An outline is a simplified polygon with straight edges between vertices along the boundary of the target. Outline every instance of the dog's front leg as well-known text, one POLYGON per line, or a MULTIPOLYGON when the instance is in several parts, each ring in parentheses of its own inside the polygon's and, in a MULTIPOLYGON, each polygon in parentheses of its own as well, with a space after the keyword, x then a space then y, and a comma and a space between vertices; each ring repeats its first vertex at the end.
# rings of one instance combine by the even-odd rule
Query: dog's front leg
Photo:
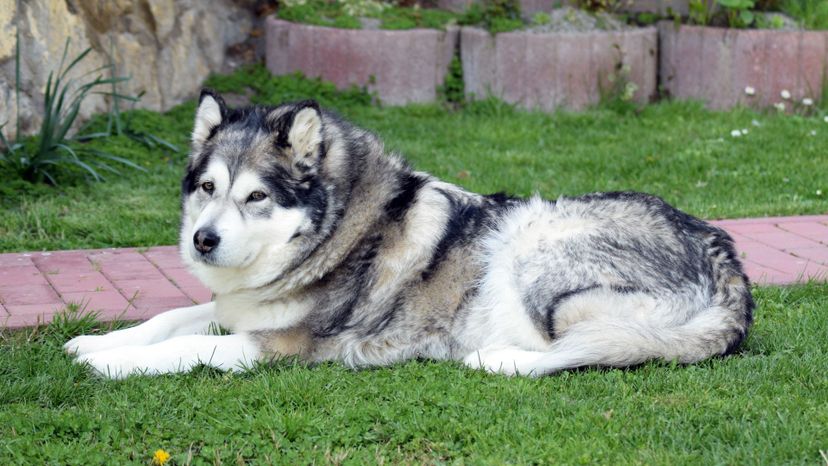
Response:
POLYGON ((125 346, 142 346, 160 342, 173 337, 185 335, 197 335, 207 333, 214 324, 215 318, 215 302, 210 302, 204 304, 183 308, 174 309, 160 314, 137 326, 115 331, 102 335, 86 335, 75 337, 64 345, 64 349, 71 354, 82 355, 125 346))
POLYGON ((198 365, 203 364, 223 370, 243 370, 261 358, 262 352, 256 338, 244 333, 228 335, 193 335, 179 336, 154 344, 143 346, 124 346, 78 356, 78 362, 88 363, 97 374, 108 378, 121 379, 133 374, 142 374, 153 375, 186 372, 198 365))

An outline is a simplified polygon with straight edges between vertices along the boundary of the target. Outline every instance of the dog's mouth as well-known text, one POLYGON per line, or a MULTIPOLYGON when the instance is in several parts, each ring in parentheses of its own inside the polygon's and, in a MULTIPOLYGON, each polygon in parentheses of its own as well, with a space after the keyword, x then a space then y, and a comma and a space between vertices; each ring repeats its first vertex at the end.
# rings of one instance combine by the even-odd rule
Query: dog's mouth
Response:
POLYGON ((195 250, 191 250, 191 256, 195 262, 206 266, 225 269, 234 268, 242 269, 248 266, 254 262, 257 255, 252 252, 248 253, 241 261, 231 264, 226 263, 226 261, 222 261, 213 251, 206 253, 202 253, 195 250))
POLYGON ((219 264, 212 253, 204 254, 196 251, 191 255, 194 260, 202 264, 210 266, 219 267, 219 264))

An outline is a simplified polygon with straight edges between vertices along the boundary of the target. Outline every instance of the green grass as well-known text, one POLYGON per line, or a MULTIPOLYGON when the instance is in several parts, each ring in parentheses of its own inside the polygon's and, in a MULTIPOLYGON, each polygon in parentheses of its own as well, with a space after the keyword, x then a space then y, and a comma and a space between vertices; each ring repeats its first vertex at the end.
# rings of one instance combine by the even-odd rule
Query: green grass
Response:
POLYGON ((828 29, 828 3, 823 0, 782 0, 781 5, 781 10, 785 13, 791 16, 801 23, 807 29, 823 30, 828 29))
MULTIPOLYGON (((404 153, 416 167, 480 193, 502 191, 525 196, 537 192, 549 198, 608 190, 640 190, 660 195, 678 207, 705 218, 825 213, 828 209, 828 125, 820 119, 756 113, 752 111, 711 112, 694 103, 663 103, 646 107, 639 113, 620 113, 606 109, 552 115, 520 111, 494 101, 479 102, 451 112, 436 104, 389 108, 371 105, 371 96, 357 90, 338 92, 330 84, 293 77, 272 78, 260 67, 230 76, 212 78, 208 84, 224 92, 252 87, 255 102, 263 103, 312 97, 380 135, 390 149, 404 153), (749 134, 739 138, 729 136, 732 129, 749 128, 749 134)), ((135 161, 149 172, 126 171, 102 184, 64 183, 55 188, 21 182, 9 173, 0 173, 6 181, 0 188, 0 251, 11 251, 175 244, 178 232, 179 188, 187 156, 150 149, 124 135, 90 142, 100 149, 135 161)), ((191 101, 164 114, 138 110, 131 115, 133 129, 153 134, 181 147, 187 147, 195 106, 191 101)))
MULTIPOLYGON (((112 329, 76 315, 37 329, 0 333, 0 462, 4 464, 148 464, 155 449, 169 450, 177 464, 258 461, 291 464, 323 463, 425 463, 786 464, 819 464, 819 449, 827 450, 828 362, 828 284, 755 289, 759 306, 755 328, 739 355, 687 367, 656 363, 629 370, 583 370, 540 379, 509 379, 462 368, 458 364, 416 361, 376 370, 351 371, 335 363, 308 367, 287 360, 242 374, 226 374, 204 368, 191 374, 112 381, 96 379, 62 353, 61 345, 73 335, 112 329)), ((371 96, 359 91, 337 92, 328 84, 291 77, 270 78, 261 68, 209 80, 210 85, 224 92, 252 88, 256 103, 313 97, 383 136, 389 148, 405 153, 417 167, 479 192, 505 191, 526 196, 536 191, 548 197, 599 190, 632 189, 657 193, 684 210, 706 218, 827 212, 826 181, 827 125, 821 120, 746 111, 709 112, 692 103, 665 103, 644 108, 640 113, 619 113, 605 109, 549 115, 519 111, 489 100, 450 113, 437 105, 385 108, 371 105, 371 96), (731 138, 731 129, 750 128, 747 136, 731 138)), ((73 184, 70 178, 56 188, 22 182, 5 173, 0 192, 0 251, 171 244, 177 240, 179 185, 187 156, 151 150, 124 135, 91 143, 141 164, 149 173, 126 172, 101 184, 73 184)), ((186 148, 195 104, 187 103, 166 114, 134 111, 132 126, 186 148)))
POLYGON ((93 331, 92 321, 65 320, 36 330, 0 333, 0 456, 5 464, 147 464, 156 448, 164 448, 181 465, 192 455, 193 463, 232 463, 256 458, 261 463, 300 464, 336 462, 359 464, 384 462, 498 464, 506 463, 617 464, 820 464, 819 449, 828 450, 828 394, 827 285, 810 285, 793 288, 766 288, 755 290, 759 308, 754 329, 739 355, 688 366, 654 363, 630 370, 587 370, 567 372, 542 379, 509 378, 468 370, 455 363, 414 361, 383 369, 352 371, 334 363, 308 367, 287 360, 243 374, 226 374, 204 368, 190 374, 111 381, 95 379, 61 352, 61 345, 72 335, 93 331))

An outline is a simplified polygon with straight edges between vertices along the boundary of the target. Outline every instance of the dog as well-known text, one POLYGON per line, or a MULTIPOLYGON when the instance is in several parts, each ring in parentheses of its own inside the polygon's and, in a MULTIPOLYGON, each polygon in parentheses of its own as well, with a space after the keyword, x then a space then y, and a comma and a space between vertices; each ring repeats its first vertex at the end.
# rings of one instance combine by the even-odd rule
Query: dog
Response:
POLYGON ((307 362, 338 361, 350 367, 383 366, 415 358, 461 361, 465 366, 501 374, 539 376, 584 366, 628 367, 656 359, 687 364, 735 351, 751 327, 754 305, 748 281, 727 232, 675 209, 656 196, 630 192, 597 193, 551 200, 475 194, 413 169, 400 155, 388 154, 379 138, 310 101, 230 110, 218 94, 204 89, 197 107, 187 170, 182 183, 181 256, 191 272, 214 292, 214 302, 167 311, 137 326, 101 335, 78 336, 65 344, 65 350, 103 376, 121 378, 133 374, 181 373, 201 364, 224 370, 243 370, 257 362, 292 356, 307 362), (220 335, 210 331, 217 324, 231 333, 220 335))

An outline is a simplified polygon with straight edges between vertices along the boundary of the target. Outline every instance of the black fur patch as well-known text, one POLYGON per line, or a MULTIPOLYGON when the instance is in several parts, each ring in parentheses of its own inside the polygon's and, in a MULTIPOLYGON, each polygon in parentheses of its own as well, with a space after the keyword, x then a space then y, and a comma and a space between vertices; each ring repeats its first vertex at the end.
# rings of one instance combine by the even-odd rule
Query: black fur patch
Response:
POLYGON ((428 265, 422 273, 422 280, 428 280, 447 256, 449 250, 459 242, 465 242, 471 240, 474 236, 473 231, 479 231, 478 227, 485 214, 484 210, 480 206, 463 202, 441 190, 437 190, 444 195, 449 202, 449 218, 443 235, 436 247, 428 265))
POLYGON ((381 332, 392 322, 396 315, 398 310, 400 309, 405 301, 402 295, 397 296, 392 305, 388 308, 377 318, 372 321, 367 325, 365 325, 365 330, 362 332, 363 336, 367 336, 379 334, 381 332))
POLYGON ((328 193, 318 177, 308 177, 298 181, 286 170, 278 166, 273 166, 263 175, 263 180, 277 203, 284 208, 290 208, 298 206, 306 208, 316 231, 320 230, 328 205, 328 193))
POLYGON ((498 207, 508 206, 523 201, 520 199, 502 192, 494 193, 483 196, 489 201, 490 205, 498 207))
POLYGON ((425 179, 413 173, 406 172, 399 175, 399 190, 394 198, 393 198, 386 204, 384 209, 386 214, 390 220, 397 222, 401 221, 404 217, 409 208, 413 205, 417 194, 425 183, 425 179))
POLYGON ((422 280, 428 280, 446 258, 450 250, 459 243, 463 244, 474 240, 486 230, 485 226, 504 208, 519 200, 503 194, 496 194, 485 196, 485 202, 481 205, 468 203, 455 198, 445 191, 439 190, 449 202, 449 217, 444 234, 437 246, 427 267, 422 274, 422 280))
POLYGON ((211 152, 208 150, 204 152, 197 158, 194 164, 192 160, 188 165, 188 169, 182 181, 182 197, 193 193, 198 187, 198 182, 201 176, 206 170, 211 158, 211 152))
POLYGON ((321 278, 322 283, 329 280, 335 281, 345 277, 346 287, 342 290, 348 298, 344 301, 337 303, 326 303, 332 306, 331 313, 324 321, 324 326, 313 329, 313 336, 319 338, 331 337, 352 328, 351 318, 365 287, 370 281, 369 271, 372 267, 382 241, 382 236, 378 234, 370 237, 365 240, 362 247, 352 252, 346 260, 343 267, 332 274, 321 278))
POLYGON ((320 109, 318 103, 313 100, 305 100, 293 104, 293 108, 277 119, 270 127, 271 131, 277 132, 277 138, 276 143, 277 147, 286 148, 291 147, 288 141, 288 137, 290 129, 293 125, 296 114, 300 111, 306 108, 312 108, 320 114, 320 109))
POLYGON ((591 286, 582 287, 573 289, 560 293, 553 298, 546 309, 546 329, 547 333, 551 338, 555 338, 554 316, 559 306, 569 299, 579 294, 598 288, 600 285, 589 285, 591 286))
POLYGON ((297 205, 299 201, 297 190, 296 182, 286 170, 279 166, 273 165, 263 174, 262 178, 265 184, 268 188, 275 202, 285 208, 291 208, 297 205))

